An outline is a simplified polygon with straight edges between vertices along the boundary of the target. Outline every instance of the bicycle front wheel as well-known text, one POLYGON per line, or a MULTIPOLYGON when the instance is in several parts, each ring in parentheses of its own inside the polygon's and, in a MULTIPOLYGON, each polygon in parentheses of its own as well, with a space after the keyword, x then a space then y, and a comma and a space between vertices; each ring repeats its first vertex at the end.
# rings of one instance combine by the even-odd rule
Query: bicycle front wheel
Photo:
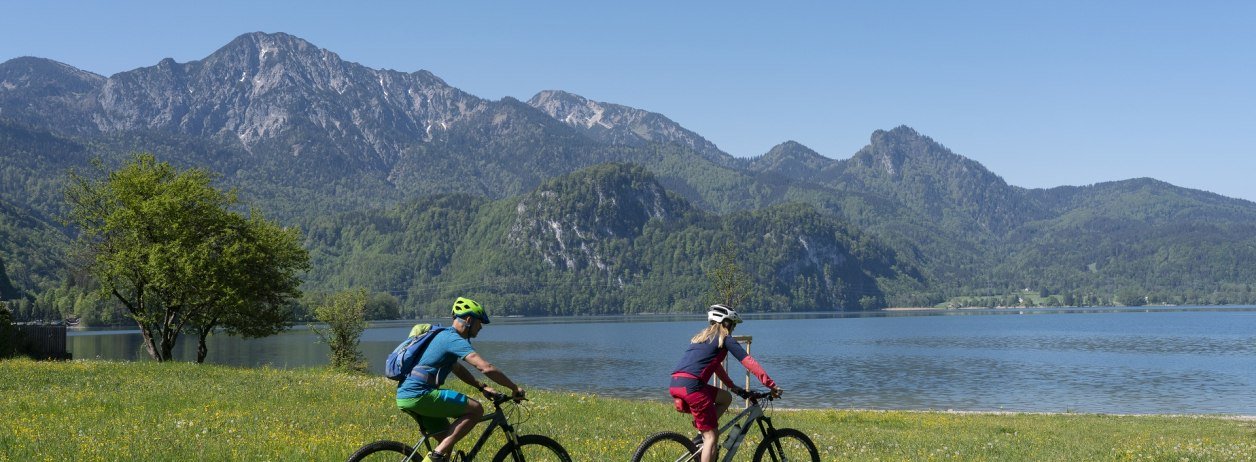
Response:
POLYGON ((816 446, 804 433, 794 429, 785 428, 776 430, 757 447, 753 461, 758 462, 766 461, 777 462, 799 462, 804 461, 819 462, 820 460, 816 446))
POLYGON ((419 455, 415 460, 413 449, 404 443, 393 441, 382 440, 370 443, 361 447, 349 457, 348 462, 377 461, 381 461, 422 460, 423 455, 419 455))
POLYGON ((688 438, 678 433, 672 432, 661 432, 650 436, 638 447, 632 459, 633 462, 685 462, 700 460, 699 448, 688 438))
POLYGON ((492 462, 571 462, 571 458, 567 452, 559 443, 552 439, 541 435, 523 435, 518 438, 518 446, 508 443, 502 447, 494 457, 492 462))

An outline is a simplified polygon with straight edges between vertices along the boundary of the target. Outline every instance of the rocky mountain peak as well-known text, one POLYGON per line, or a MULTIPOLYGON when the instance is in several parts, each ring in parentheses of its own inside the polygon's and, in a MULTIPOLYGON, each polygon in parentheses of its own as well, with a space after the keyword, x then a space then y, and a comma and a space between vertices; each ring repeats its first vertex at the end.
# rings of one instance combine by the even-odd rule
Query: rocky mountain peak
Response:
POLYGON ((350 64, 342 61, 338 55, 330 51, 320 48, 305 40, 288 34, 280 33, 271 34, 257 32, 241 35, 210 55, 202 61, 207 69, 241 71, 241 81, 260 76, 277 73, 289 74, 300 79, 292 79, 292 83, 321 84, 334 74, 343 74, 351 70, 345 67, 350 64))
POLYGON ((690 148, 707 158, 726 165, 733 162, 733 158, 719 149, 711 142, 660 114, 622 105, 595 101, 564 91, 548 90, 538 93, 529 100, 528 104, 596 140, 610 144, 639 146, 651 143, 676 144, 690 148))
POLYGON ((78 69, 72 66, 49 59, 33 57, 18 57, 0 64, 0 92, 20 90, 31 92, 40 96, 59 96, 67 94, 91 92, 106 79, 102 76, 78 69))
POLYGON ((578 95, 559 90, 546 90, 538 93, 529 100, 528 104, 569 125, 591 129, 593 125, 601 125, 606 128, 612 128, 609 124, 600 120, 606 108, 600 104, 578 95))
POLYGON ((313 49, 322 50, 304 39, 283 32, 269 33, 258 31, 240 35, 223 47, 223 49, 234 48, 241 48, 258 50, 262 49, 273 48, 306 49, 307 50, 313 49))
POLYGON ((93 108, 91 98, 107 80, 103 77, 50 59, 30 57, 21 57, 0 63, 0 118, 30 126, 50 126, 59 132, 80 135, 94 133, 95 127, 87 114, 93 108))
POLYGON ((343 60, 336 54, 292 35, 259 33, 243 34, 202 60, 179 64, 169 58, 153 66, 114 75, 102 87, 98 100, 103 113, 94 118, 103 132, 145 129, 172 131, 187 135, 236 141, 249 151, 265 146, 295 155, 316 155, 377 169, 389 169, 407 146, 430 141, 486 109, 488 102, 457 90, 425 70, 412 73, 373 69, 343 60))
POLYGON ((977 162, 954 153, 944 146, 906 126, 901 126, 888 131, 879 130, 873 133, 870 143, 853 156, 844 166, 842 180, 886 197, 893 197, 931 219, 961 227, 970 227, 975 232, 1001 233, 1025 220, 1040 216, 1038 207, 1026 201, 1022 191, 1012 186, 977 162))
POLYGON ((989 174, 988 170, 976 162, 958 155, 939 143, 907 126, 899 126, 889 131, 877 130, 872 134, 870 144, 859 151, 851 160, 865 167, 873 168, 890 177, 901 177, 904 169, 914 166, 942 167, 947 166, 977 173, 989 174))
POLYGON ((806 146, 794 141, 787 141, 774 147, 767 154, 751 160, 749 169, 753 171, 778 173, 793 178, 812 179, 820 172, 826 169, 835 168, 840 162, 823 156, 806 146))

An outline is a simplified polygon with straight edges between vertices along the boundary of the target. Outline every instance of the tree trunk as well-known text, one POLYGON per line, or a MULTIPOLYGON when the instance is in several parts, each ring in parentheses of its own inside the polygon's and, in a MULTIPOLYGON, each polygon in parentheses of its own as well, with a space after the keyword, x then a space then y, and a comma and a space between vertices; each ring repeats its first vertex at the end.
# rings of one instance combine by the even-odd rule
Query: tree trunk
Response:
POLYGON ((198 330, 198 346, 196 363, 203 363, 207 355, 207 337, 214 330, 217 320, 210 322, 208 325, 198 330))
POLYGON ((198 340, 197 356, 196 361, 198 364, 203 363, 207 354, 206 337, 207 334, 201 333, 198 340))
POLYGON ((135 320, 141 332, 145 349, 151 358, 159 362, 169 359, 169 353, 163 348, 159 350, 156 340, 154 336, 152 327, 140 320, 140 315, 144 312, 143 289, 142 284, 137 290, 137 298, 134 303, 125 297, 116 288, 111 291, 116 298, 123 303, 133 320, 135 320))
POLYGON ((163 357, 160 355, 154 338, 149 327, 142 323, 137 323, 139 325, 143 339, 145 349, 151 358, 159 362, 163 362, 163 357))
POLYGON ((170 327, 172 326, 164 326, 161 345, 163 360, 173 360, 173 350, 178 335, 178 331, 170 327))

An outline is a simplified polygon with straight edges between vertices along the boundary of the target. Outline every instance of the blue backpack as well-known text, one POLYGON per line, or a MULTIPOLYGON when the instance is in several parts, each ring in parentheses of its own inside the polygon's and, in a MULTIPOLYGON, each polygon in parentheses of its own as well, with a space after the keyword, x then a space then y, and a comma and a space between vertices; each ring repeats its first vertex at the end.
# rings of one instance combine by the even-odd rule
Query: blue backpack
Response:
POLYGON ((423 353, 434 337, 440 332, 449 329, 438 324, 419 324, 412 329, 410 336, 395 348, 386 359, 384 374, 387 378, 400 382, 405 380, 417 364, 423 353))

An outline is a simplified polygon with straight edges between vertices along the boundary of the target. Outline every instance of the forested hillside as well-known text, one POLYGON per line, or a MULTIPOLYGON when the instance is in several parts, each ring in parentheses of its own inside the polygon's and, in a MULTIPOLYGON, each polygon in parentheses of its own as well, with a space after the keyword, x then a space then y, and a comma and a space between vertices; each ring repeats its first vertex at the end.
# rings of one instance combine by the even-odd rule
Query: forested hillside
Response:
POLYGON ((807 311, 885 306, 886 289, 921 289, 924 284, 917 269, 899 263, 892 250, 807 205, 792 204, 719 216, 692 207, 686 200, 665 190, 644 167, 611 163, 554 179, 526 195, 491 202, 466 195, 433 196, 383 213, 350 213, 318 222, 307 231, 316 262, 311 284, 329 286, 361 286, 398 296, 406 307, 444 310, 445 300, 471 290, 509 314, 597 314, 654 312, 686 312, 703 305, 710 285, 706 274, 725 242, 742 251, 743 263, 756 284, 751 300, 757 311, 807 311))
POLYGON ((11 300, 21 298, 23 294, 13 285, 7 275, 7 271, 4 266, 3 258, 0 258, 0 301, 11 300))
POLYGON ((489 101, 454 88, 429 71, 402 72, 366 68, 289 34, 244 34, 202 60, 180 63, 170 60, 106 77, 38 57, 0 62, 0 258, 16 293, 19 317, 85 316, 93 321, 111 318, 110 304, 86 297, 67 244, 75 231, 62 226, 66 172, 114 168, 131 152, 147 151, 179 168, 204 167, 218 174, 217 185, 236 189, 244 203, 302 231, 314 262, 304 288, 313 295, 357 286, 392 296, 403 310, 434 309, 456 294, 475 293, 521 314, 578 314, 691 310, 703 303, 711 257, 722 243, 732 243, 756 283, 749 311, 860 309, 883 306, 1023 305, 1026 288, 1041 302, 1066 304, 1219 303, 1256 302, 1249 284, 1256 272, 1244 263, 1256 256, 1256 204, 1144 179, 1034 191, 1008 184, 995 173, 907 126, 872 132, 868 145, 841 161, 789 141, 754 159, 736 159, 661 114, 557 91, 540 92, 527 103, 511 98, 489 101))
POLYGON ((7 290, 0 284, 0 293, 6 298, 14 298, 23 291, 60 285, 66 277, 66 267, 68 240, 62 229, 50 223, 48 219, 26 208, 9 203, 6 199, 0 197, 0 259, 5 265, 5 280, 0 282, 12 283, 7 290))
POLYGON ((1256 211, 1250 202, 1177 187, 1151 179, 1136 179, 1077 188, 1061 188, 1034 192, 1033 198, 1057 211, 1051 218, 1026 223, 1008 238, 1019 246, 997 267, 997 274, 1015 275, 1020 286, 1044 288, 1051 293, 1074 292, 1077 296, 1114 294, 1121 304, 1164 303, 1250 303, 1253 299, 1251 281, 1256 280, 1256 267, 1250 264, 1256 256, 1256 211))

